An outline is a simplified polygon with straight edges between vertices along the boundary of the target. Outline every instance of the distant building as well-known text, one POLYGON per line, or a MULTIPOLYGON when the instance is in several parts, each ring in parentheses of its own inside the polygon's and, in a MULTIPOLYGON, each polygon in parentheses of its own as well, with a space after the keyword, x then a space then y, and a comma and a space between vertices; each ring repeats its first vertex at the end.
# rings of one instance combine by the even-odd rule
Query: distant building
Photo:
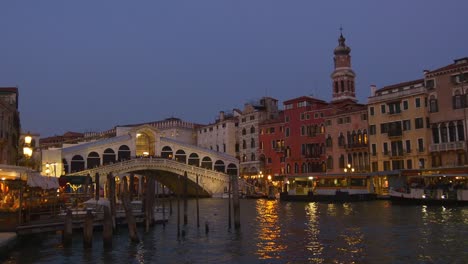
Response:
POLYGON ((467 152, 467 139, 468 135, 467 128, 468 117, 467 113, 468 103, 468 56, 454 61, 453 63, 432 71, 426 71, 424 75, 424 82, 427 92, 430 126, 432 134, 431 144, 428 144, 432 162, 432 167, 447 167, 464 166, 468 165, 467 152))
POLYGON ((239 147, 238 126, 239 122, 240 110, 234 109, 231 113, 227 113, 223 111, 219 112, 219 116, 213 124, 202 126, 199 127, 197 135, 197 145, 205 148, 219 152, 225 153, 234 157, 239 157, 239 147))
POLYGON ((18 89, 15 87, 4 87, 0 89, 0 164, 16 165, 20 156, 19 142, 20 134, 20 119, 18 109, 18 89))

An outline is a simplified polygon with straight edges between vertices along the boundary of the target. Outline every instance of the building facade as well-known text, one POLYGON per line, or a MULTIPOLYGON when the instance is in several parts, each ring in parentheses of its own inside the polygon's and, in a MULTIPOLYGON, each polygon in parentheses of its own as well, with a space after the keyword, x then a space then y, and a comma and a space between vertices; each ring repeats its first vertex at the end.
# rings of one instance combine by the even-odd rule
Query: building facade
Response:
POLYGON ((246 103, 239 117, 239 127, 238 125, 239 133, 239 146, 240 168, 241 175, 246 176, 257 175, 262 171, 264 163, 259 158, 260 153, 259 148, 259 131, 260 124, 268 120, 272 120, 278 118, 279 111, 278 108, 278 100, 270 97, 263 97, 259 100, 254 102, 246 103))
POLYGON ((235 109, 230 113, 226 113, 223 111, 220 112, 217 120, 213 123, 205 126, 201 126, 198 130, 197 141, 197 145, 205 148, 219 152, 222 152, 235 157, 239 157, 239 153, 238 128, 239 121, 240 111, 235 109))
POLYGON ((375 91, 368 99, 369 131, 369 135, 371 158, 371 166, 373 172, 407 169, 421 169, 430 167, 428 146, 430 141, 429 116, 427 106, 427 96, 423 79, 387 86, 375 91))
POLYGON ((20 155, 22 150, 19 146, 20 132, 20 120, 18 108, 18 89, 15 87, 5 87, 0 89, 0 164, 16 165, 21 157, 20 155))
POLYGON ((284 111, 280 111, 277 119, 265 121, 259 125, 260 128, 259 141, 260 161, 264 162, 263 169, 263 173, 266 177, 270 176, 274 178, 281 175, 284 175, 285 171, 285 165, 284 167, 285 157, 285 151, 284 128, 284 111))
POLYGON ((325 137, 325 116, 329 114, 330 109, 327 102, 311 97, 304 96, 289 100, 284 102, 284 131, 285 153, 285 175, 296 175, 314 172, 326 172, 326 167, 325 160, 326 160, 325 137))
POLYGON ((452 167, 468 165, 467 154, 467 138, 468 134, 467 130, 468 86, 468 57, 454 60, 454 63, 432 71, 426 71, 424 75, 424 82, 427 90, 428 106, 432 138, 429 145, 429 150, 431 154, 432 167, 452 167))

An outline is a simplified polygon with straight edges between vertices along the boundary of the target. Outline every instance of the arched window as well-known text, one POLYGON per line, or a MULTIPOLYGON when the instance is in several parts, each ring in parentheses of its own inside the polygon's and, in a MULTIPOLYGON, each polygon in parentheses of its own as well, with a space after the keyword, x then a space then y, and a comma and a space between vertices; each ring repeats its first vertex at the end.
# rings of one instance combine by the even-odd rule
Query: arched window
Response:
POLYGON ((246 135, 246 129, 244 127, 242 130, 242 135, 246 135))
POLYGON ((326 140, 326 146, 328 147, 332 147, 332 139, 330 135, 329 134, 326 140))
POLYGON ((338 93, 339 92, 338 81, 335 81, 334 83, 335 93, 338 93))
POLYGON ((113 149, 108 148, 104 150, 103 157, 103 165, 105 165, 110 164, 115 162, 116 158, 116 157, 115 153, 113 149))
POLYGON ((367 132, 365 129, 363 132, 363 143, 367 145, 368 143, 368 137, 367 132))
POLYGON ((131 153, 130 148, 126 145, 121 145, 118 150, 118 161, 120 161, 129 160, 131 157, 131 153))
POLYGON ((85 169, 85 162, 82 156, 80 155, 74 155, 71 161, 71 172, 76 172, 81 171, 85 169))
POLYGON ((441 140, 443 144, 444 143, 448 142, 448 137, 446 124, 444 123, 442 123, 440 127, 441 136, 441 140))
POLYGON ((175 160, 180 162, 182 163, 186 163, 186 155, 185 151, 181 150, 177 150, 175 154, 175 160))
POLYGON ((242 162, 246 162, 247 160, 247 156, 245 153, 242 157, 242 162))
POLYGON ((251 156, 251 161, 255 161, 256 159, 256 157, 254 153, 252 153, 251 156))
POLYGON ((449 122, 449 142, 453 142, 456 141, 456 130, 455 123, 453 122, 449 122))
POLYGON ((96 152, 91 152, 88 154, 87 161, 87 169, 90 169, 95 168, 100 166, 100 157, 98 153, 96 152))
POLYGON ((340 146, 344 146, 345 144, 345 139, 342 133, 340 133, 340 135, 338 139, 338 145, 340 146))
POLYGON ((188 160, 188 164, 192 166, 197 166, 197 167, 199 166, 199 162, 200 160, 198 154, 194 153, 192 153, 191 155, 190 153, 188 160))
POLYGON ((430 106, 430 109, 429 109, 431 113, 438 112, 438 105, 437 100, 434 95, 431 95, 430 98, 429 102, 430 106))
POLYGON ((341 156, 340 154, 339 161, 339 168, 345 168, 345 159, 343 153, 341 156))
POLYGON ((221 160, 217 160, 214 165, 214 169, 215 171, 224 172, 225 170, 225 165, 223 161, 221 160))
POLYGON ((255 128, 253 125, 250 129, 250 133, 252 134, 255 133, 255 128))
POLYGON ((251 140, 251 145, 250 143, 251 147, 251 148, 255 148, 255 141, 253 137, 251 140))
POLYGON ((161 156, 162 158, 171 159, 173 158, 173 152, 172 148, 168 146, 164 146, 161 151, 161 156))
POLYGON ((438 124, 433 124, 432 126, 432 130, 433 142, 434 144, 438 144, 440 143, 439 139, 440 135, 439 133, 439 129, 437 125, 438 124))
POLYGON ((344 88, 345 84, 344 86, 344 82, 345 81, 341 80, 341 92, 344 92, 344 88))
POLYGON ((458 141, 464 141, 465 139, 464 134, 465 128, 464 130, 464 125, 462 121, 457 121, 458 138, 458 141))
POLYGON ((212 169, 213 167, 213 163, 210 157, 204 157, 201 162, 201 167, 207 169, 212 169))
POLYGON ((246 149, 247 147, 246 142, 244 139, 242 145, 243 145, 243 149, 246 149))
POLYGON ((299 166, 296 162, 294 165, 294 173, 299 173, 299 166))
POLYGON ((304 163, 302 165, 302 171, 300 172, 305 173, 309 172, 307 170, 307 165, 308 164, 304 163))
POLYGON ((328 156, 327 161, 327 169, 333 169, 333 160, 332 156, 328 156))
POLYGON ((286 172, 287 174, 291 173, 291 168, 290 164, 287 164, 286 167, 286 172))
POLYGON ((458 91, 455 91, 455 95, 453 97, 453 108, 456 109, 463 108, 464 102, 463 103, 464 99, 460 94, 460 91, 456 90, 458 91))

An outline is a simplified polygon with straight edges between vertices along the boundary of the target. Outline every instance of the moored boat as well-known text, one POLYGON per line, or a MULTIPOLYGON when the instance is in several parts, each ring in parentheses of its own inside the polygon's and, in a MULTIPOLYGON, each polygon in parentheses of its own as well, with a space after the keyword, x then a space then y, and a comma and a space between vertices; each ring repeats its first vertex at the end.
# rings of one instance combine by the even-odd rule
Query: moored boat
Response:
POLYGON ((452 175, 436 175, 416 176, 408 177, 406 185, 398 188, 390 189, 390 199, 396 203, 435 205, 468 205, 468 176, 454 174, 452 175))
POLYGON ((376 199, 376 195, 373 190, 372 182, 367 175, 354 174, 352 175, 325 175, 317 177, 297 177, 293 179, 289 179, 287 185, 287 190, 280 195, 280 199, 284 201, 299 201, 322 202, 341 202, 364 201, 372 200, 376 199))

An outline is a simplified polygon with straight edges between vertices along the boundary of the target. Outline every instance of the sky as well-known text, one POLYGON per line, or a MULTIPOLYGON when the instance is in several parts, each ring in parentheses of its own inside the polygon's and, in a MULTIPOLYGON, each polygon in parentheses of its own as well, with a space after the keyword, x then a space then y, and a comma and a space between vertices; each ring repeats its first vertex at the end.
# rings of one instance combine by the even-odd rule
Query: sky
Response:
POLYGON ((306 95, 329 101, 332 91, 333 52, 342 26, 347 45, 351 47, 352 67, 356 74, 356 91, 359 102, 366 103, 372 83, 379 88, 389 85, 422 78, 424 69, 432 70, 449 64, 456 58, 468 57, 468 23, 466 16, 468 1, 401 0, 387 1, 364 0, 356 1, 268 0, 98 0, 65 1, 61 0, 0 1, 0 87, 18 86, 21 124, 23 132, 39 133, 43 137, 63 134, 68 131, 85 132, 106 130, 118 125, 156 121, 171 117, 202 124, 212 123, 221 110, 242 109, 245 103, 268 95, 282 101, 306 95))

